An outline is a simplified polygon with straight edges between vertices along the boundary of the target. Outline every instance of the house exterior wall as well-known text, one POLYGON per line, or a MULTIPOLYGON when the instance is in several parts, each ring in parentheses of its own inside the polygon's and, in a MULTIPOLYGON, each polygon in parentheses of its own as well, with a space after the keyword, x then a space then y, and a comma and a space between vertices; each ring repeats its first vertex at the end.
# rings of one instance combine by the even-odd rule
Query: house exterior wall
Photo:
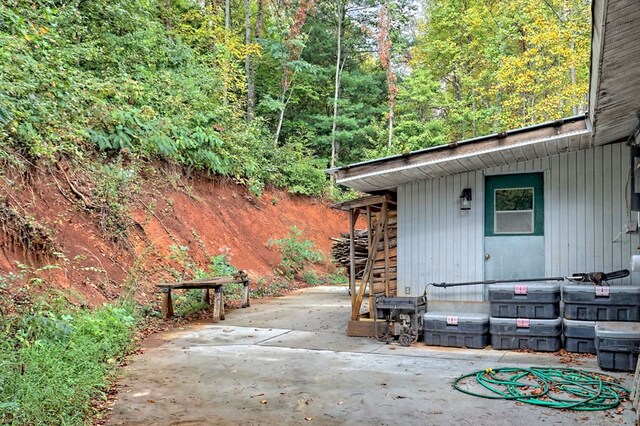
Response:
MULTIPOLYGON (((421 295, 427 283, 473 281, 484 280, 484 176, 512 173, 544 172, 545 222, 544 226, 545 276, 566 276, 576 272, 607 271, 629 268, 630 260, 640 242, 638 233, 624 233, 629 213, 625 195, 630 167, 629 149, 625 144, 619 143, 504 166, 463 173, 442 178, 406 184, 398 188, 398 294, 421 295), (472 188, 472 210, 464 211, 459 210, 459 197, 463 188, 472 188)), ((458 301, 482 301, 486 299, 484 285, 440 289, 429 286, 429 300, 458 301)), ((616 284, 640 283, 640 273, 622 280, 616 280, 616 284)), ((631 216, 632 221, 638 219, 635 211, 631 216)))

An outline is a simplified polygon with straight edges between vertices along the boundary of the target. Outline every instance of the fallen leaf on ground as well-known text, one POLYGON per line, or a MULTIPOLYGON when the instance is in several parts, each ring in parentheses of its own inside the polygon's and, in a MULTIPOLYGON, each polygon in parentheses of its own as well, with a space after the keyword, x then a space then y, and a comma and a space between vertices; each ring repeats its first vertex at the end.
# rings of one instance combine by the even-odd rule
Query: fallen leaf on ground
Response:
POLYGON ((268 401, 263 399, 262 401, 261 399, 261 404, 267 404, 268 402, 268 401))
POLYGON ((314 418, 310 417, 305 417, 306 422, 307 421, 310 421, 314 418))

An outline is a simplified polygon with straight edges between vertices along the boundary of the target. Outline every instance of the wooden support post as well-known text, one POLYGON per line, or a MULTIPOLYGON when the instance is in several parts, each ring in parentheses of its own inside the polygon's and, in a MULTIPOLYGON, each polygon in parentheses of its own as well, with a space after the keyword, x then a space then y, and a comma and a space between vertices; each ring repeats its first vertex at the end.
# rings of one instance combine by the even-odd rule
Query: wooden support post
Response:
MULTIPOLYGON (((350 269, 349 273, 350 281, 350 285, 351 303, 353 308, 356 298, 356 289, 355 254, 355 242, 354 238, 355 230, 355 224, 357 217, 358 209, 351 209, 350 212, 350 269)), ((352 318, 355 320, 356 318, 352 318)))
POLYGON ((385 294, 386 298, 390 296, 390 288, 389 255, 389 236, 388 213, 388 206, 387 202, 383 202, 382 213, 384 220, 384 225, 383 229, 384 237, 384 272, 385 294))
POLYGON ((367 230, 368 228, 367 236, 368 242, 367 240, 368 246, 366 247, 371 247, 372 241, 373 236, 371 232, 372 230, 372 217, 371 206, 367 206, 366 210, 367 216, 367 230))
MULTIPOLYGON (((359 311, 363 301, 365 292, 367 285, 370 285, 370 292, 372 292, 372 288, 371 284, 373 273, 373 266, 376 254, 376 250, 370 247, 369 254, 364 270, 362 281, 359 287, 355 301, 352 305, 352 320, 357 320, 359 315, 359 311)), ((374 237, 372 240, 372 247, 375 248, 382 241, 382 230, 386 225, 386 215, 377 221, 374 233, 374 237)))
MULTIPOLYGON (((367 246, 370 255, 372 250, 375 252, 377 251, 377 247, 373 247, 372 240, 373 242, 372 223, 372 214, 371 207, 369 204, 366 209, 367 215, 367 231, 368 229, 367 236, 368 237, 367 246)), ((373 305, 373 287, 372 283, 369 283, 369 317, 373 319, 373 311, 372 313, 373 305)), ((364 275, 363 278, 364 281, 364 275)))
POLYGON ((206 305, 210 305, 210 292, 208 288, 202 290, 202 300, 201 298, 202 303, 206 305))
POLYGON ((162 305, 161 309, 162 311, 162 315, 166 318, 172 317, 174 314, 171 295, 171 289, 162 289, 162 305))
POLYGON ((250 306, 249 289, 249 280, 244 280, 243 283, 244 288, 243 301, 242 308, 246 308, 250 306))
POLYGON ((214 295, 213 312, 213 322, 217 322, 224 319, 224 305, 223 290, 222 285, 215 287, 214 295))

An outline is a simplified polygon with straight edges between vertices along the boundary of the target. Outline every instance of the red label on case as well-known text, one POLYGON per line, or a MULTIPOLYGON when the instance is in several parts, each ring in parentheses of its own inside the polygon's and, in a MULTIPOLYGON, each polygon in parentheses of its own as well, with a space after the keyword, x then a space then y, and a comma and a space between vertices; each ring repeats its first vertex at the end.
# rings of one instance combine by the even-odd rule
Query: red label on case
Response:
POLYGON ((447 325, 452 325, 457 326, 459 322, 459 317, 457 316, 447 316, 446 321, 447 325))
POLYGON ((610 287, 606 286, 595 286, 595 296, 606 297, 608 297, 610 294, 610 287))
POLYGON ((527 295, 528 293, 528 286, 526 285, 518 285, 514 286, 514 294, 517 295, 527 295))
POLYGON ((516 319, 516 324, 517 328, 529 328, 530 324, 530 319, 516 319))

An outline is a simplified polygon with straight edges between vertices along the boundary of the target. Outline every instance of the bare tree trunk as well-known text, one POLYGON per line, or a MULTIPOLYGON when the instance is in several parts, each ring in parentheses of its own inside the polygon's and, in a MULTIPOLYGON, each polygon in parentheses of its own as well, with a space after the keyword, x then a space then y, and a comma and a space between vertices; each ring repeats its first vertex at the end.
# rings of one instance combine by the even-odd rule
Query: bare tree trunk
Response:
POLYGON ((337 57, 336 61, 334 97, 333 108, 332 133, 332 147, 330 163, 330 167, 334 168, 338 157, 339 149, 338 142, 336 137, 338 110, 338 104, 340 89, 340 79, 342 48, 342 26, 345 12, 345 8, 341 0, 338 4, 338 20, 336 53, 337 57))
POLYGON ((389 111, 388 132, 388 145, 389 149, 392 145, 393 141, 393 135, 394 113, 394 102, 390 103, 389 111))
POLYGON ((257 10, 255 28, 255 37, 257 38, 261 38, 263 33, 264 22, 263 1, 265 0, 258 0, 257 3, 257 10))
POLYGON ((166 28, 167 30, 171 30, 173 26, 173 24, 171 18, 171 0, 165 0, 165 7, 167 15, 166 22, 166 28))
POLYGON ((280 109, 278 122, 274 141, 274 146, 278 146, 278 142, 283 122, 285 110, 284 103, 283 104, 283 105, 281 109, 280 109))
MULTIPOLYGON (((228 102, 228 92, 229 74, 228 70, 229 62, 228 54, 225 52, 223 59, 223 68, 222 72, 223 84, 223 105, 227 106, 228 102)), ((225 45, 228 46, 229 42, 228 38, 230 34, 230 0, 225 0, 225 32, 224 37, 225 41, 225 45)))
POLYGON ((276 132, 274 140, 274 146, 278 146, 281 131, 284 119, 285 110, 293 94, 293 87, 290 91, 289 89, 293 80, 293 76, 290 80, 287 73, 284 75, 280 94, 278 98, 281 104, 276 132))
MULTIPOLYGON (((246 119, 248 123, 252 122, 254 117, 255 95, 255 86, 252 67, 251 54, 247 53, 245 60, 245 72, 247 84, 247 100, 246 119)), ((248 46, 251 42, 251 21, 250 0, 244 0, 245 14, 245 44, 248 46)))

